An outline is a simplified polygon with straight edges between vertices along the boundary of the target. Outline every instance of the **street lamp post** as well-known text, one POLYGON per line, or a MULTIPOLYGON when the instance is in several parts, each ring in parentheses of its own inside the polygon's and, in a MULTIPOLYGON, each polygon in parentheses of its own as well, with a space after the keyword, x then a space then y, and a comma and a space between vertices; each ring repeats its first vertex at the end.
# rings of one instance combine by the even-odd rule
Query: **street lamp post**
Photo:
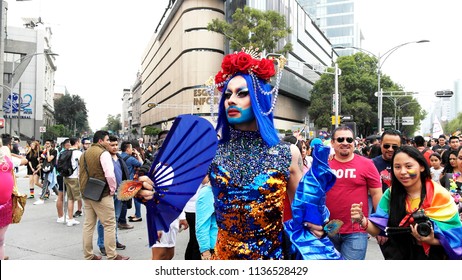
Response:
MULTIPOLYGON (((29 63, 33 56, 41 55, 58 56, 58 54, 49 52, 44 52, 42 53, 37 53, 29 54, 24 56, 19 59, 12 62, 13 63, 12 72, 9 81, 10 84, 9 89, 10 95, 9 93, 10 102, 9 119, 9 134, 12 135, 12 129, 13 107, 13 92, 15 84, 15 77, 17 69, 26 62, 29 63), (17 61, 18 62, 20 63, 16 65, 17 61)), ((20 95, 18 98, 18 112, 20 109, 20 95)), ((18 129, 19 131, 19 124, 20 120, 19 117, 19 113, 18 116, 18 129)), ((20 134, 20 131, 17 133, 20 134)), ((19 78, 16 80, 19 80, 20 76, 19 78)))
POLYGON ((333 68, 330 68, 323 65, 312 65, 306 62, 302 61, 296 61, 288 60, 288 62, 294 62, 301 63, 308 68, 308 70, 319 73, 325 74, 334 75, 334 92, 332 102, 332 111, 334 114, 335 119, 334 124, 336 129, 339 125, 338 119, 339 113, 339 107, 340 103, 339 96, 339 90, 338 85, 339 77, 341 74, 341 69, 339 68, 337 63, 333 63, 334 72, 333 73, 329 70, 333 68))
MULTIPOLYGON (((416 101, 412 101, 399 105, 397 105, 399 111, 401 111, 401 109, 402 109, 406 106, 412 104, 418 104, 418 102, 416 101)), ((397 122, 397 126, 398 130, 401 130, 401 126, 399 121, 397 121, 397 117, 396 108, 395 106, 395 125, 397 122)), ((401 118, 403 117, 401 114, 401 118)), ((401 113, 402 115, 402 112, 401 113)))
POLYGON ((377 70, 378 90, 378 132, 381 133, 382 127, 382 103, 383 99, 381 85, 381 79, 382 69, 381 71, 383 65, 390 55, 400 48, 406 45, 416 43, 424 43, 431 42, 428 40, 420 40, 418 41, 412 41, 400 44, 390 49, 380 56, 380 52, 377 56, 373 53, 365 49, 357 47, 351 47, 337 46, 332 49, 355 49, 367 53, 371 55, 377 59, 377 70))

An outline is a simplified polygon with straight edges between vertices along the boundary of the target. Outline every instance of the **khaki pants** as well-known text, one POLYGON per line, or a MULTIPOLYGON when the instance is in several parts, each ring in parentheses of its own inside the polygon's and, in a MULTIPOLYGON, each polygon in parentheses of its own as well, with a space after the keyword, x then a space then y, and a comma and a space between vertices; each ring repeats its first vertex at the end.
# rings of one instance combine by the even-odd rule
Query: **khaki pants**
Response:
POLYGON ((116 249, 115 229, 116 225, 114 211, 114 203, 113 196, 108 195, 102 198, 99 202, 83 198, 84 202, 84 211, 83 240, 84 259, 90 260, 94 254, 93 251, 93 235, 95 231, 95 226, 98 218, 100 220, 104 228, 104 244, 108 259, 113 259, 117 256, 116 249))

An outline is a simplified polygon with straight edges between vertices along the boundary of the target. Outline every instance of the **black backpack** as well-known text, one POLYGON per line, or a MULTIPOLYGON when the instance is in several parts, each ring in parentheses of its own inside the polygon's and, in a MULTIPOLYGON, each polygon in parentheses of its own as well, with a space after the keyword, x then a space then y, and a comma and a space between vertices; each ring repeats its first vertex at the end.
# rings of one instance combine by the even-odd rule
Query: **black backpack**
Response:
POLYGON ((62 151, 58 159, 57 165, 56 168, 59 173, 64 177, 68 177, 72 175, 75 169, 72 166, 72 156, 73 150, 65 150, 63 151, 62 151))

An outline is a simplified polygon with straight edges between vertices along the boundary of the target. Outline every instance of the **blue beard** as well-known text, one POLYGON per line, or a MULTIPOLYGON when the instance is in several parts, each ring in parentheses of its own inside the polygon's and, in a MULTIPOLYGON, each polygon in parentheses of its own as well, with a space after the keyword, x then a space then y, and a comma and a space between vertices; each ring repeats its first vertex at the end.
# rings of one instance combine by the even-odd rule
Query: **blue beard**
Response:
POLYGON ((242 109, 234 106, 231 106, 227 109, 229 110, 230 108, 238 110, 240 113, 240 117, 238 118, 230 118, 228 115, 227 118, 228 122, 232 125, 241 124, 249 122, 254 120, 255 118, 255 116, 253 112, 252 107, 250 107, 246 109, 242 109))

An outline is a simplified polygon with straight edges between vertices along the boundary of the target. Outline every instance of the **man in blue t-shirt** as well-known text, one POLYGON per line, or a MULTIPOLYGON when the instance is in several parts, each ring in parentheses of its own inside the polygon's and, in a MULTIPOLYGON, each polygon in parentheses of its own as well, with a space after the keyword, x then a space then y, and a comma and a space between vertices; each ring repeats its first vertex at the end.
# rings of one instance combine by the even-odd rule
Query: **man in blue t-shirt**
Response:
POLYGON ((384 193, 390 186, 391 184, 391 160, 396 149, 398 149, 401 145, 401 135, 399 131, 393 130, 387 130, 382 133, 381 139, 381 143, 380 145, 382 154, 373 158, 373 162, 379 173, 381 177, 382 185, 382 189, 384 193))
MULTIPOLYGON (((395 130, 387 130, 382 133, 381 139, 381 155, 373 158, 372 160, 380 175, 382 183, 382 189, 384 193, 391 185, 392 158, 396 150, 400 147, 402 142, 402 138, 400 132, 395 130)), ((377 235, 376 238, 379 245, 382 251, 382 245, 388 240, 387 237, 377 235)), ((369 214, 373 212, 371 206, 369 209, 369 214)))
MULTIPOLYGON (((123 141, 120 148, 122 152, 120 156, 124 161, 127 167, 129 175, 129 180, 132 180, 135 174, 137 168, 141 167, 143 163, 143 160, 139 152, 135 149, 133 149, 131 142, 127 141, 123 141)), ((132 229, 134 226, 127 223, 126 217, 127 213, 127 203, 125 200, 122 204, 122 210, 118 222, 118 229, 132 229)), ((135 213, 136 217, 140 219, 135 221, 141 221, 141 213, 135 213)))

